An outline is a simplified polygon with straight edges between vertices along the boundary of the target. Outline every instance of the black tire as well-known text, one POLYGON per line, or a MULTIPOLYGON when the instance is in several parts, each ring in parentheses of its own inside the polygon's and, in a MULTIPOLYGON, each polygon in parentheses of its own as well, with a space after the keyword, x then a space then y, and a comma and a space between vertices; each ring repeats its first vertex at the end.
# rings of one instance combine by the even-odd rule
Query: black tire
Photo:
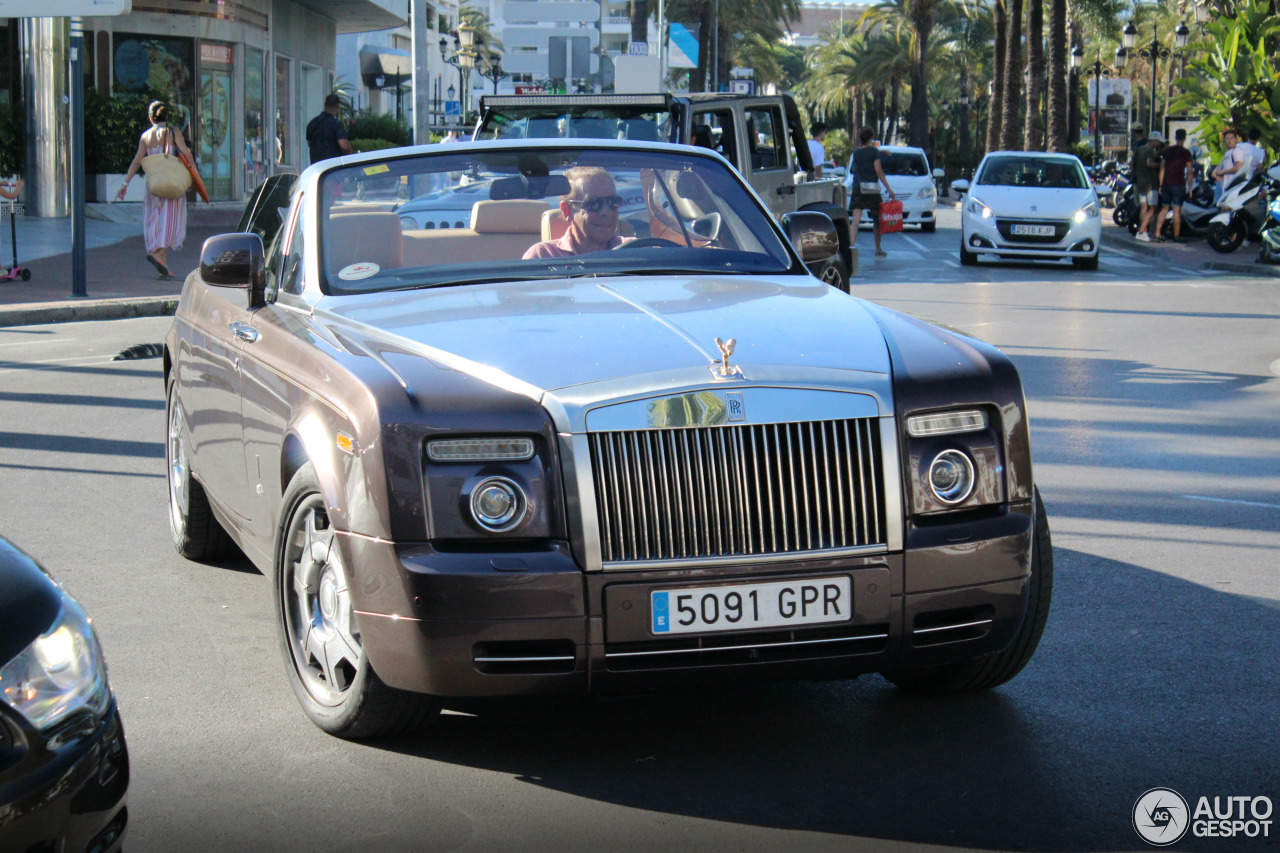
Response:
POLYGON ((1125 203, 1118 203, 1114 209, 1112 215, 1114 224, 1120 227, 1128 227, 1131 217, 1131 212, 1129 206, 1125 203))
POLYGON ((213 560, 237 555, 238 550, 214 515, 203 487, 192 475, 187 452, 188 436, 181 408, 176 399, 176 377, 171 375, 167 384, 166 407, 166 467, 168 487, 168 514, 171 537, 177 551, 185 558, 198 561, 213 560))
POLYGON ((1207 242, 1217 252, 1227 254, 1236 251, 1244 242, 1247 230, 1243 219, 1236 217, 1225 225, 1218 223, 1211 224, 1207 236, 1207 242))
POLYGON ((976 253, 969 251, 965 244, 962 231, 962 238, 960 246, 960 261, 963 266, 972 266, 977 264, 978 257, 976 253))
POLYGON ((325 732, 346 739, 377 737, 419 729, 435 719, 442 708, 435 698, 386 687, 373 670, 363 648, 358 621, 347 588, 347 575, 333 529, 329 524, 326 504, 311 463, 298 470, 285 493, 275 552, 274 591, 275 613, 290 685, 308 717, 325 732))
POLYGON ((930 221, 921 223, 921 231, 924 233, 936 233, 936 221, 930 221))
POLYGON ((1027 610, 1017 634, 1008 647, 1000 652, 955 664, 885 673, 885 677, 899 688, 912 692, 938 695, 981 691, 996 687, 1013 679, 1026 665, 1035 653, 1049 615, 1053 581, 1053 563, 1052 546, 1046 512, 1037 489, 1035 495, 1035 533, 1033 539, 1027 610))
POLYGON ((1073 264, 1078 270, 1093 271, 1097 271, 1099 264, 1099 256, 1095 254, 1090 257, 1083 257, 1073 258, 1073 264))
POLYGON ((846 293, 850 293, 850 277, 845 262, 837 255, 826 262, 816 275, 819 279, 833 287, 846 293))
POLYGON ((23 268, 21 275, 21 280, 25 282, 25 281, 29 281, 31 277, 31 273, 30 269, 23 268))

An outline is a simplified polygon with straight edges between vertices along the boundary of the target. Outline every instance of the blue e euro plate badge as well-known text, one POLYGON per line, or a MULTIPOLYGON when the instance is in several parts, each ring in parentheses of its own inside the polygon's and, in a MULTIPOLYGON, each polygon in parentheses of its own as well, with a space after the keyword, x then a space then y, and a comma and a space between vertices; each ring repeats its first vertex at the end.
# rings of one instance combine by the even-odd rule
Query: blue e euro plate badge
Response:
POLYGON ((651 604, 652 620, 652 632, 657 633, 670 632, 669 601, 669 592, 652 592, 651 604))

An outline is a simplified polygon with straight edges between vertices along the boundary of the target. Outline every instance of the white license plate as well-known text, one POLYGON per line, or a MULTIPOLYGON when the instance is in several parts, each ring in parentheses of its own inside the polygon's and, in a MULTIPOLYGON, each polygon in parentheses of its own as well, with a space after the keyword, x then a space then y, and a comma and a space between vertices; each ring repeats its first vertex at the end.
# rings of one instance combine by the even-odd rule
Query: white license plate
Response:
POLYGON ((1035 236, 1055 236, 1055 227, 1050 225, 1013 224, 1012 229, 1012 233, 1016 235, 1035 236))
POLYGON ((847 621, 852 617, 851 580, 847 576, 792 581, 664 590, 651 592, 651 629, 654 634, 667 634, 742 630, 754 628, 805 625, 847 621))

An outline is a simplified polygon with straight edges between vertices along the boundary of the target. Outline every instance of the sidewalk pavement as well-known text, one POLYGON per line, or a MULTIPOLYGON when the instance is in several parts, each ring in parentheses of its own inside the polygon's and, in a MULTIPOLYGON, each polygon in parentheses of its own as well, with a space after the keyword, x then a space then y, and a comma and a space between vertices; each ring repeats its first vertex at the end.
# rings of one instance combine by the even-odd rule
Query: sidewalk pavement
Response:
MULTIPOLYGON (((71 222, 69 218, 19 217, 16 222, 18 263, 32 272, 29 280, 0 281, 0 327, 173 314, 186 275, 198 266, 200 248, 207 237, 236 229, 243 205, 189 205, 187 233, 183 249, 169 252, 167 264, 174 277, 168 281, 158 281, 155 269, 148 263, 141 233, 141 203, 90 206, 85 224, 87 296, 72 296, 71 222)), ((0 267, 8 268, 12 262, 9 222, 6 217, 0 224, 0 267)))
POLYGON ((1179 244, 1168 240, 1164 243, 1140 242, 1128 233, 1127 229, 1116 226, 1111 218, 1112 210, 1106 209, 1102 212, 1103 220, 1102 238, 1104 243, 1113 248, 1144 255, 1160 257, 1187 270, 1207 269, 1224 271, 1246 276, 1280 277, 1280 266, 1253 263, 1258 251, 1257 245, 1243 246, 1234 253, 1224 254, 1213 250, 1203 238, 1192 237, 1185 243, 1179 244))

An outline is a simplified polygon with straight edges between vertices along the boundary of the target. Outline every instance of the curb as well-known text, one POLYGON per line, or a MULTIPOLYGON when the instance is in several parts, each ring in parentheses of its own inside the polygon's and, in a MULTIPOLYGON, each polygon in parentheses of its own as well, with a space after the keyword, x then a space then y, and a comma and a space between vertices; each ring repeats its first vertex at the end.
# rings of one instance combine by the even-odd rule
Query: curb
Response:
POLYGON ((30 306, 0 307, 0 327, 36 325, 56 323, 122 319, 145 317, 171 316, 175 313, 179 300, 179 296, 160 296, 128 299, 93 300, 56 302, 30 306))
MULTIPOLYGON (((1119 249, 1148 256, 1168 258, 1177 257, 1170 254, 1170 247, 1166 244, 1153 245, 1135 240, 1127 234, 1113 233, 1103 230, 1103 243, 1119 249)), ((1202 268, 1235 273, 1242 276, 1280 277, 1280 267, 1270 265, 1242 262, 1209 260, 1201 263, 1202 268)))
POLYGON ((1254 263, 1250 264, 1218 261, 1210 261, 1205 264, 1205 268, 1236 273, 1241 275, 1280 278, 1280 266, 1254 263))

